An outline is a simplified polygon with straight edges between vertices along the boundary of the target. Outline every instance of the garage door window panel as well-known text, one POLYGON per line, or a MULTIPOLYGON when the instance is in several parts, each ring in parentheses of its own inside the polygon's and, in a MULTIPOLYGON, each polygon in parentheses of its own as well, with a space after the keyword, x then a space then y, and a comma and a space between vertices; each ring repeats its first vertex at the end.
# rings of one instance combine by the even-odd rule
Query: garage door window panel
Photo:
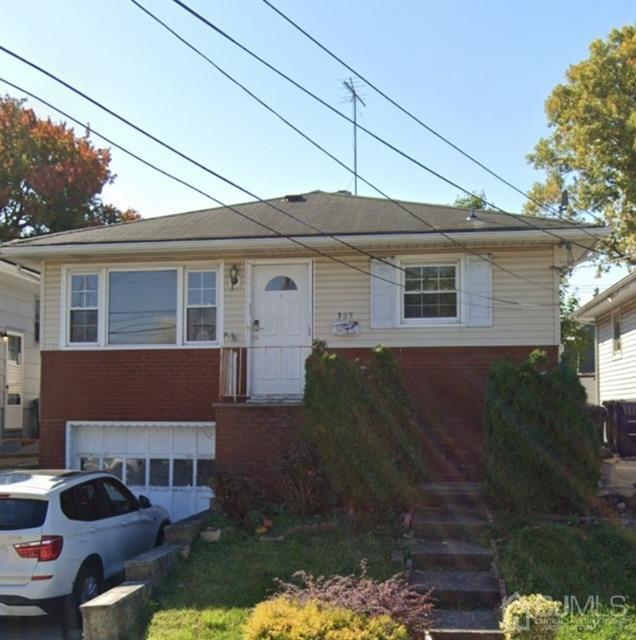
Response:
POLYGON ((173 462, 173 486, 178 487, 192 487, 194 483, 193 481, 194 465, 192 459, 175 459, 173 462))
POLYGON ((126 483, 131 486, 146 486, 146 462, 145 458, 126 458, 126 483))
POLYGON ((154 458, 150 460, 150 472, 149 485, 153 487, 170 487, 170 459, 162 459, 154 458))
POLYGON ((197 459, 197 466, 196 487, 209 487, 215 473, 215 461, 212 459, 197 459))

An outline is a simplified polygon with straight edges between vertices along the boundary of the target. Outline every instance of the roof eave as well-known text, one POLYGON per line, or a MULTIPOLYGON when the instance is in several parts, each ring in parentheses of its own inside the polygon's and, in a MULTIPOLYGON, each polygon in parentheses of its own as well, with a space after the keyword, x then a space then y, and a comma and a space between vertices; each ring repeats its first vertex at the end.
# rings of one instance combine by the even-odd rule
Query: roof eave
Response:
POLYGON ((579 320, 583 322, 591 322, 609 313, 632 299, 636 299, 636 271, 634 271, 610 287, 577 310, 574 315, 579 320))
MULTIPOLYGON (((311 248, 322 249, 340 245, 334 237, 367 246, 377 246, 399 244, 407 245, 450 244, 449 237, 464 244, 503 243, 511 241, 528 241, 553 244, 568 240, 585 242, 591 248, 595 243, 608 235, 609 231, 601 227, 583 230, 578 228, 553 230, 555 236, 538 229, 508 230, 466 231, 438 233, 432 232, 416 233, 340 234, 332 236, 290 236, 311 248)), ((194 251, 204 249, 233 250, 249 250, 256 247, 285 248, 292 246, 292 240, 286 237, 253 237, 251 238, 239 238, 188 240, 145 241, 97 243, 73 243, 42 245, 17 244, 0 247, 0 254, 12 258, 31 258, 35 260, 76 253, 115 254, 138 253, 142 251, 156 253, 164 253, 178 251, 194 251)))

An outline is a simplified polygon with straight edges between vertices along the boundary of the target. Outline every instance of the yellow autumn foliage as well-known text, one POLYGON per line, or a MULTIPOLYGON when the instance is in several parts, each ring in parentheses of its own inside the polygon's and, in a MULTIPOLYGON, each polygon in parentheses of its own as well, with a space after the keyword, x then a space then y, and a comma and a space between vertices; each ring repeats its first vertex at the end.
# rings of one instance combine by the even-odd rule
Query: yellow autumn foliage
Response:
POLYGON ((405 627, 386 616, 370 617, 361 615, 345 609, 329 607, 316 602, 302 604, 283 597, 263 602, 256 606, 246 623, 244 629, 244 640, 409 640, 409 635, 405 627))

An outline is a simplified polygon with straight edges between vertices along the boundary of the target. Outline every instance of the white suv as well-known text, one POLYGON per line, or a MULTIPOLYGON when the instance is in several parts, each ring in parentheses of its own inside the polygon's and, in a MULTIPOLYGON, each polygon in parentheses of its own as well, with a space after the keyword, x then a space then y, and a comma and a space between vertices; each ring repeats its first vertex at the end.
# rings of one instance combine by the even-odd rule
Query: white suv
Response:
POLYGON ((55 471, 0 471, 0 616, 35 616, 61 612, 69 603, 76 607, 100 594, 105 584, 115 581, 122 576, 125 561, 163 542, 163 529, 169 522, 169 513, 161 507, 152 505, 143 495, 138 499, 114 476, 101 472, 55 471))

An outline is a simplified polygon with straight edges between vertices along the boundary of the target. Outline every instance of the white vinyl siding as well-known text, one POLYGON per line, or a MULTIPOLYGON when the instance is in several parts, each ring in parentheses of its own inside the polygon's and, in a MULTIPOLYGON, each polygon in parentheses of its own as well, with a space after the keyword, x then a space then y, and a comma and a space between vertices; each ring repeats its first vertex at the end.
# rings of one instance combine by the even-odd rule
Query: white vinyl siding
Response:
MULTIPOLYGON (((372 289, 370 276, 316 255, 314 262, 314 337, 326 341, 332 347, 371 347, 381 344, 388 346, 543 346, 559 344, 558 281, 554 269, 554 251, 552 246, 518 247, 507 248, 479 248, 480 254, 491 255, 494 262, 520 275, 522 280, 493 266, 492 271, 492 297, 521 301, 521 306, 507 305, 494 299, 491 317, 480 326, 469 326, 465 323, 435 326, 371 326, 372 289), (337 337, 332 334, 332 323, 341 313, 353 313, 352 319, 360 323, 360 334, 337 337)), ((222 314, 218 321, 219 340, 224 346, 246 345, 248 273, 245 268, 247 256, 224 257, 223 285, 219 290, 222 314), (234 263, 238 269, 240 283, 232 290, 229 280, 229 270, 234 263)), ((45 295, 42 348, 47 349, 60 349, 60 265, 49 264, 45 268, 45 295)), ((439 251, 418 252, 397 248, 381 253, 386 256, 395 255, 403 259, 425 255, 434 260, 439 251)), ((342 259, 364 271, 372 271, 371 261, 364 255, 339 255, 342 259)), ((394 271, 394 279, 399 281, 399 272, 387 266, 387 275, 394 271)), ((185 257, 176 255, 171 260, 187 263, 185 257)), ((468 258, 460 252, 456 252, 457 259, 468 258)), ((114 264, 124 263, 120 257, 114 264)), ((447 249, 442 255, 449 257, 447 249)))
MULTIPOLYGON (((35 341, 34 332, 34 301, 40 294, 40 286, 38 282, 33 282, 4 273, 0 273, 0 330, 6 330, 23 335, 22 355, 23 361, 23 386, 22 391, 24 408, 29 408, 33 400, 39 397, 40 385, 40 361, 39 344, 35 341)), ((5 361, 4 354, 5 344, 0 342, 1 355, 0 360, 0 410, 3 406, 6 381, 5 361)))
POLYGON ((599 401, 623 399, 636 399, 636 299, 612 313, 606 315, 599 319, 597 331, 598 341, 598 361, 599 401), (621 351, 614 351, 614 332, 613 321, 618 315, 620 319, 621 331, 621 351))

